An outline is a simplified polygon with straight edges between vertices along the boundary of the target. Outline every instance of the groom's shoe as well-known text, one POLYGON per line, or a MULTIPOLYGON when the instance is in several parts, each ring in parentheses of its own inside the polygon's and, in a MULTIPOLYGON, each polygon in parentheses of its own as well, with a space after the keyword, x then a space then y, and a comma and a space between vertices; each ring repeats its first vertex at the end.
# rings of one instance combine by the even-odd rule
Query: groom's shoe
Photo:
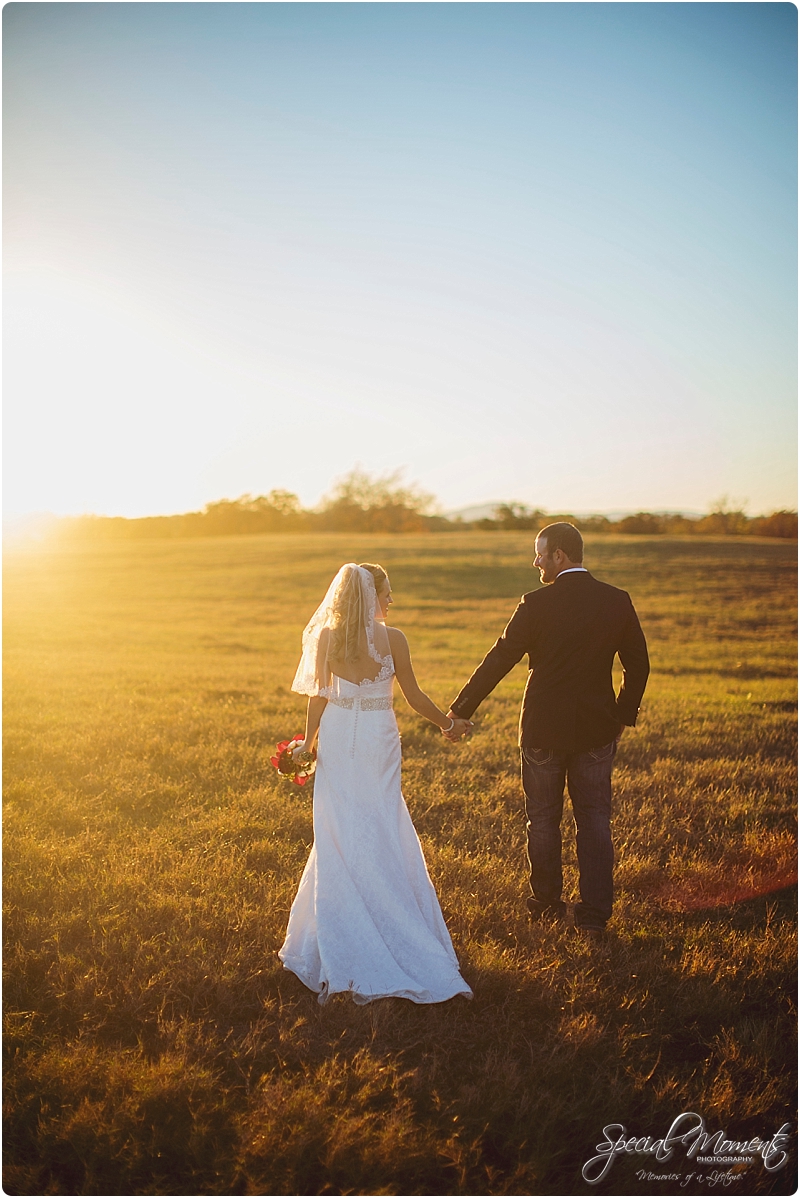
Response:
POLYGON ((575 924, 575 932, 582 936, 585 940, 595 942, 601 942, 606 940, 608 936, 605 926, 601 925, 583 924, 575 924))
POLYGON ((531 922, 556 923, 566 919, 566 905, 563 901, 547 904, 530 895, 526 901, 531 922))

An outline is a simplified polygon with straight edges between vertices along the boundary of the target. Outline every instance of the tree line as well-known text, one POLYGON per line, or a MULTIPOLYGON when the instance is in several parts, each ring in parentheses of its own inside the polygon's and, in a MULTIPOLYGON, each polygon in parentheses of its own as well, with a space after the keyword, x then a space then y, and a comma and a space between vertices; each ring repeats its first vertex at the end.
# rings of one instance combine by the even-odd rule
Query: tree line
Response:
POLYGON ((135 518, 94 516, 68 517, 58 521, 57 533, 68 538, 110 539, 175 538, 272 533, 344 532, 412 533, 474 529, 487 531, 524 530, 536 531, 544 525, 560 519, 574 523, 582 532, 639 535, 749 535, 797 539, 798 514, 788 509, 752 518, 723 499, 714 504, 707 515, 691 517, 680 514, 641 512, 615 520, 604 516, 576 517, 568 513, 549 513, 517 503, 500 503, 490 516, 470 521, 436 514, 434 497, 413 485, 404 485, 398 472, 376 479, 358 468, 339 481, 316 509, 303 508, 297 495, 283 489, 258 496, 246 494, 234 500, 223 499, 206 505, 202 510, 178 515, 135 518))
POLYGON ((569 515, 553 515, 517 504, 502 504, 497 507, 492 518, 475 522, 472 527, 539 530, 543 524, 559 520, 566 520, 574 524, 583 532, 643 535, 749 535, 796 539, 798 534, 798 513, 792 510, 779 510, 766 515, 749 517, 739 508, 732 508, 723 500, 713 504, 708 514, 695 517, 677 513, 654 513, 643 511, 614 520, 601 515, 580 518, 569 515))

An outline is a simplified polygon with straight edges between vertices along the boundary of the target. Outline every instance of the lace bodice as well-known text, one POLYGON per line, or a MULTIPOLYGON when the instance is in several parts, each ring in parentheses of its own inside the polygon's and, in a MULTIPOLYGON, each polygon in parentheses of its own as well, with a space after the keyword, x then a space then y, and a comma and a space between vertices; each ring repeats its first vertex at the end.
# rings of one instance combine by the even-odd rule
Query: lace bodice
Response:
POLYGON ((360 683, 354 683, 335 674, 331 673, 331 680, 329 685, 320 689, 321 696, 334 701, 338 699, 391 697, 394 673, 393 657, 389 654, 380 658, 381 668, 375 680, 365 680, 360 683))

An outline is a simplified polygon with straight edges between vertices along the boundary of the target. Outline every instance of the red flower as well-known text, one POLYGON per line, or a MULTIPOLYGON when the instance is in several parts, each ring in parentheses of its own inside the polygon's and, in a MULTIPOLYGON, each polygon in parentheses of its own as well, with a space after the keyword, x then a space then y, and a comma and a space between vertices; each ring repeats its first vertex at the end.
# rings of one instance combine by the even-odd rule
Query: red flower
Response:
POLYGON ((282 777, 299 785, 303 786, 314 771, 315 764, 300 766, 293 760, 292 751, 303 739, 302 735, 298 735, 291 740, 280 741, 276 746, 276 755, 270 758, 271 763, 282 777))

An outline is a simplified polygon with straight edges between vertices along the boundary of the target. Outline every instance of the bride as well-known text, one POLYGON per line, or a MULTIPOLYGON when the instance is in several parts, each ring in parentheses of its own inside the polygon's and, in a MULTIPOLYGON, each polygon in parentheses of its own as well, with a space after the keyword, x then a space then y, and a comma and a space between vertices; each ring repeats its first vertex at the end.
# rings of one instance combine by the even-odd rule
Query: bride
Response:
POLYGON ((453 738, 467 730, 470 721, 449 719, 417 685, 405 635, 384 624, 392 598, 388 576, 380 566, 349 564, 340 569, 303 634, 303 654, 291 689, 309 696, 305 740, 294 752, 297 756, 318 746, 313 805, 314 841, 291 911, 280 960, 325 1002, 334 993, 349 992, 359 1005, 383 997, 403 997, 417 1003, 439 1003, 459 994, 473 996, 464 982, 402 793, 400 740, 391 702, 394 675, 411 707, 453 738))

